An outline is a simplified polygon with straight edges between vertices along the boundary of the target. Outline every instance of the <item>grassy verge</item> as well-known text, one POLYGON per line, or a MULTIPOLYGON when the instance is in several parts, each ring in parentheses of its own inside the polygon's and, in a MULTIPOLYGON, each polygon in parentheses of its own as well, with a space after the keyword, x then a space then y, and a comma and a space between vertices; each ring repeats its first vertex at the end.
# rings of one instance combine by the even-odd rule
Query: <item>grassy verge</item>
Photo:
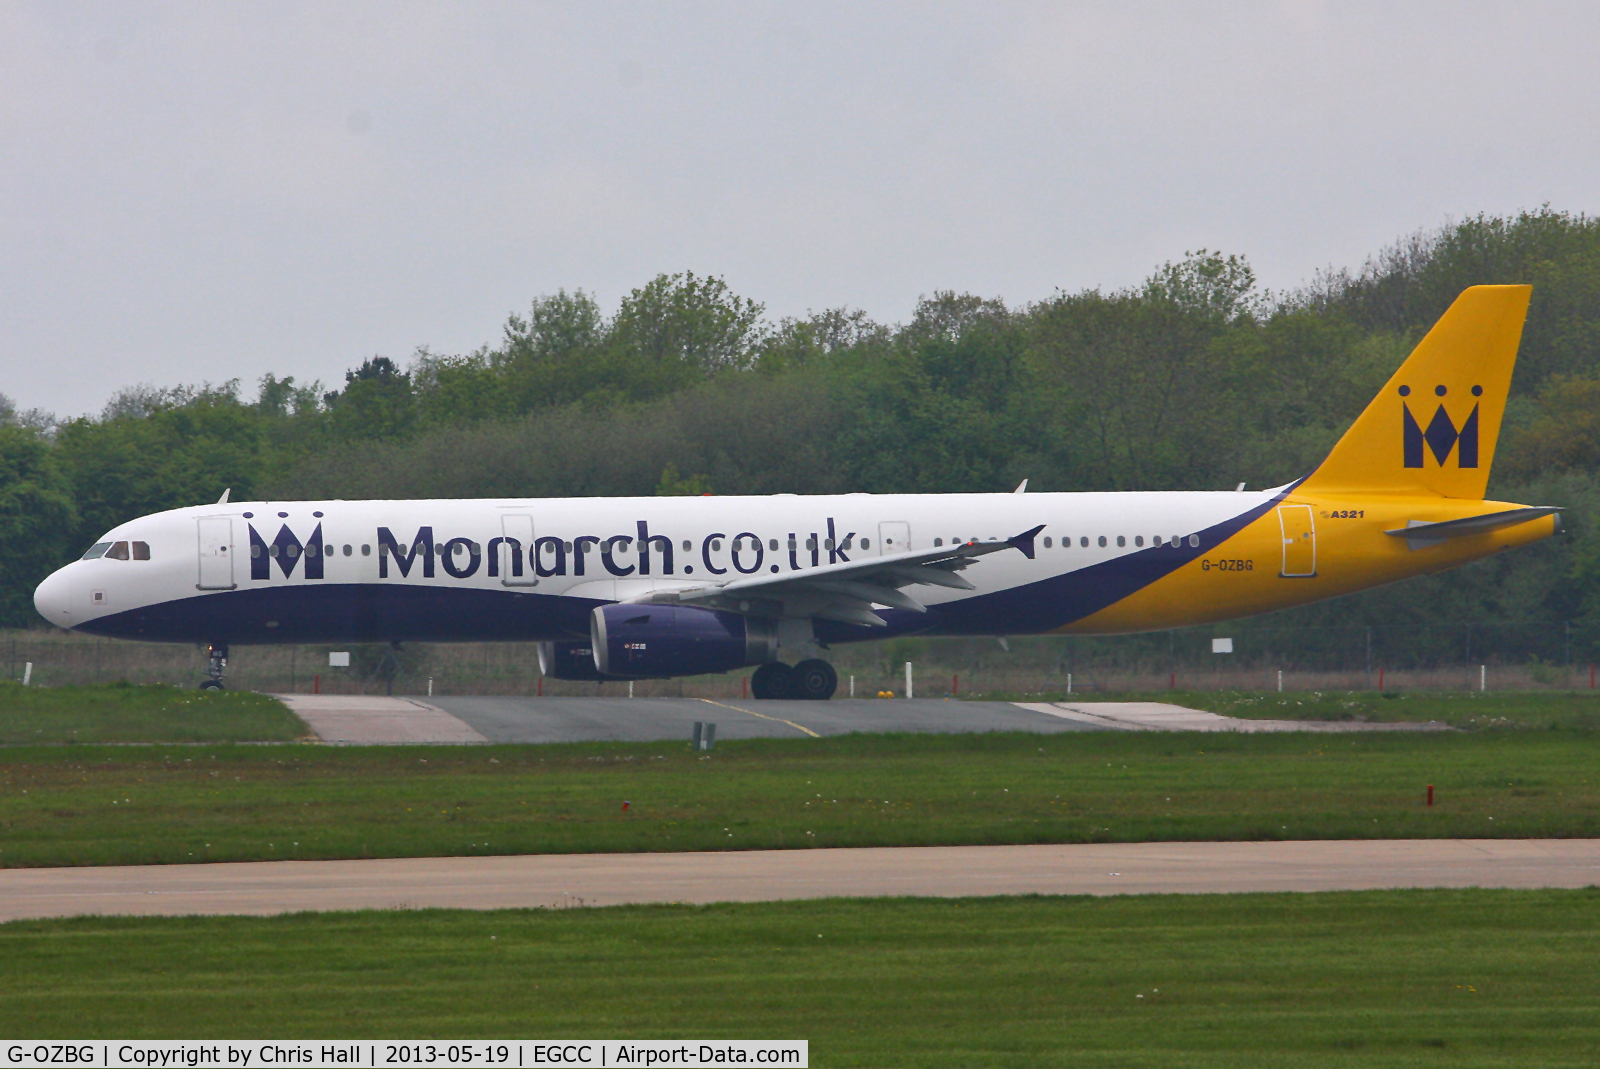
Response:
POLYGON ((290 741, 306 733, 304 725, 277 700, 255 693, 202 691, 158 684, 138 685, 123 683, 101 686, 25 687, 13 681, 0 681, 0 745, 25 745, 49 743, 290 741))
POLYGON ((1201 691, 1179 689, 1149 692, 1027 695, 1019 694, 985 695, 982 700, 1095 702, 1102 701, 1152 701, 1176 704, 1239 718, 1305 720, 1390 722, 1441 722, 1463 730, 1510 727, 1600 730, 1600 692, 1582 691, 1528 692, 1388 692, 1364 691, 1295 692, 1201 691))
POLYGON ((683 850, 1054 842, 1414 837, 1567 837, 1600 835, 1600 733, 1566 731, 1495 731, 1420 735, 1168 735, 1124 733, 855 736, 725 742, 711 755, 697 755, 681 743, 465 747, 373 747, 264 746, 19 748, 0 752, 0 866, 560 852, 683 850), (1426 785, 1435 784, 1437 805, 1424 806, 1426 785))
POLYGON ((0 1033, 41 1037, 467 1037, 806 1038, 817 1066, 1093 1066, 1592 1065, 1600 1039, 1600 935, 1593 923, 1600 893, 1589 891, 1424 891, 1273 895, 851 900, 700 907, 629 907, 604 910, 305 914, 275 918, 79 919, 0 925, 0 1033))

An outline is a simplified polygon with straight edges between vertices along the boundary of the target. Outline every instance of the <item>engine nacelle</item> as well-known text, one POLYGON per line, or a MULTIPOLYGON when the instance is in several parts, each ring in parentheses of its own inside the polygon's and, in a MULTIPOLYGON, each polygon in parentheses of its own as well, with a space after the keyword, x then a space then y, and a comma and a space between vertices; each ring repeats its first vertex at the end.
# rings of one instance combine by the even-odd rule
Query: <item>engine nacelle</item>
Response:
POLYGON ((718 673, 777 659, 777 622, 744 617, 734 613, 674 605, 611 604, 595 608, 591 616, 591 641, 595 668, 601 677, 652 678, 718 673))
POLYGON ((578 681, 604 681, 608 678, 600 673, 596 667, 592 644, 586 641, 548 641, 537 643, 540 670, 544 677, 561 680, 578 681))

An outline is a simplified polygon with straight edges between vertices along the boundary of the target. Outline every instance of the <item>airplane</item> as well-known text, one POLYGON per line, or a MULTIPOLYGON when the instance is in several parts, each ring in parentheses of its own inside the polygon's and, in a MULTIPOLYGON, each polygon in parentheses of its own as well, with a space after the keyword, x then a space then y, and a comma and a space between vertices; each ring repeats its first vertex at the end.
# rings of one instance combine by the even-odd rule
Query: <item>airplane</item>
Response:
POLYGON ((1179 628, 1283 609, 1449 568, 1556 535, 1562 510, 1483 499, 1531 292, 1528 286, 1474 286, 1461 294, 1320 464, 1302 479, 1266 490, 1046 493, 968 494, 230 502, 171 510, 124 522, 38 586, 34 603, 45 619, 70 630, 125 639, 203 644, 209 649, 205 688, 222 688, 229 649, 234 644, 536 641, 543 674, 563 680, 633 680, 716 673, 751 667, 754 697, 828 699, 838 677, 821 653, 836 644, 910 634, 936 636, 1099 635, 1179 628))

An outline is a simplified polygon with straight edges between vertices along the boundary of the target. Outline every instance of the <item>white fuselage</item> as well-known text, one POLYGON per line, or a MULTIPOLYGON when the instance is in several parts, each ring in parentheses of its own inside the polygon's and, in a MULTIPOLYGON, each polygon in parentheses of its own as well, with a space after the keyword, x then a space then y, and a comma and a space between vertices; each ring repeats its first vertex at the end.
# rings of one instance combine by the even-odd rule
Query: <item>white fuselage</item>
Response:
POLYGON ((839 626, 829 642, 909 631, 945 634, 1018 634, 1054 630, 1096 611, 1169 554, 1175 568, 1270 506, 1281 491, 896 495, 275 502, 227 503, 169 511, 132 520, 106 533, 99 544, 144 543, 149 559, 88 558, 63 567, 38 588, 36 603, 43 616, 62 627, 148 640, 237 643, 551 639, 586 634, 588 612, 598 605, 747 578, 790 575, 957 542, 996 542, 1041 525, 1033 556, 1007 551, 978 559, 960 573, 974 589, 917 588, 928 613, 886 612, 889 629, 839 626), (1119 579, 1119 562, 1138 559, 1140 574, 1119 579))

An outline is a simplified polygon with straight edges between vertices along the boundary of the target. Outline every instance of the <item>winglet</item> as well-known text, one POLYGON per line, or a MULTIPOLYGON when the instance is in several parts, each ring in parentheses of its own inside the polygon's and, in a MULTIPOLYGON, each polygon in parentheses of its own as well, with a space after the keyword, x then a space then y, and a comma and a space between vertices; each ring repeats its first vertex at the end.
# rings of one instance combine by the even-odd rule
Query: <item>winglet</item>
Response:
POLYGON ((225 489, 220 498, 218 499, 217 504, 229 503, 231 488, 232 487, 225 489))
POLYGON ((1020 550, 1030 560, 1035 558, 1035 538, 1047 526, 1042 524, 1007 540, 1007 544, 1020 550))
POLYGON ((1025 478, 1021 482, 1013 492, 1015 494, 1020 494, 1025 493, 1029 480, 1025 478))

